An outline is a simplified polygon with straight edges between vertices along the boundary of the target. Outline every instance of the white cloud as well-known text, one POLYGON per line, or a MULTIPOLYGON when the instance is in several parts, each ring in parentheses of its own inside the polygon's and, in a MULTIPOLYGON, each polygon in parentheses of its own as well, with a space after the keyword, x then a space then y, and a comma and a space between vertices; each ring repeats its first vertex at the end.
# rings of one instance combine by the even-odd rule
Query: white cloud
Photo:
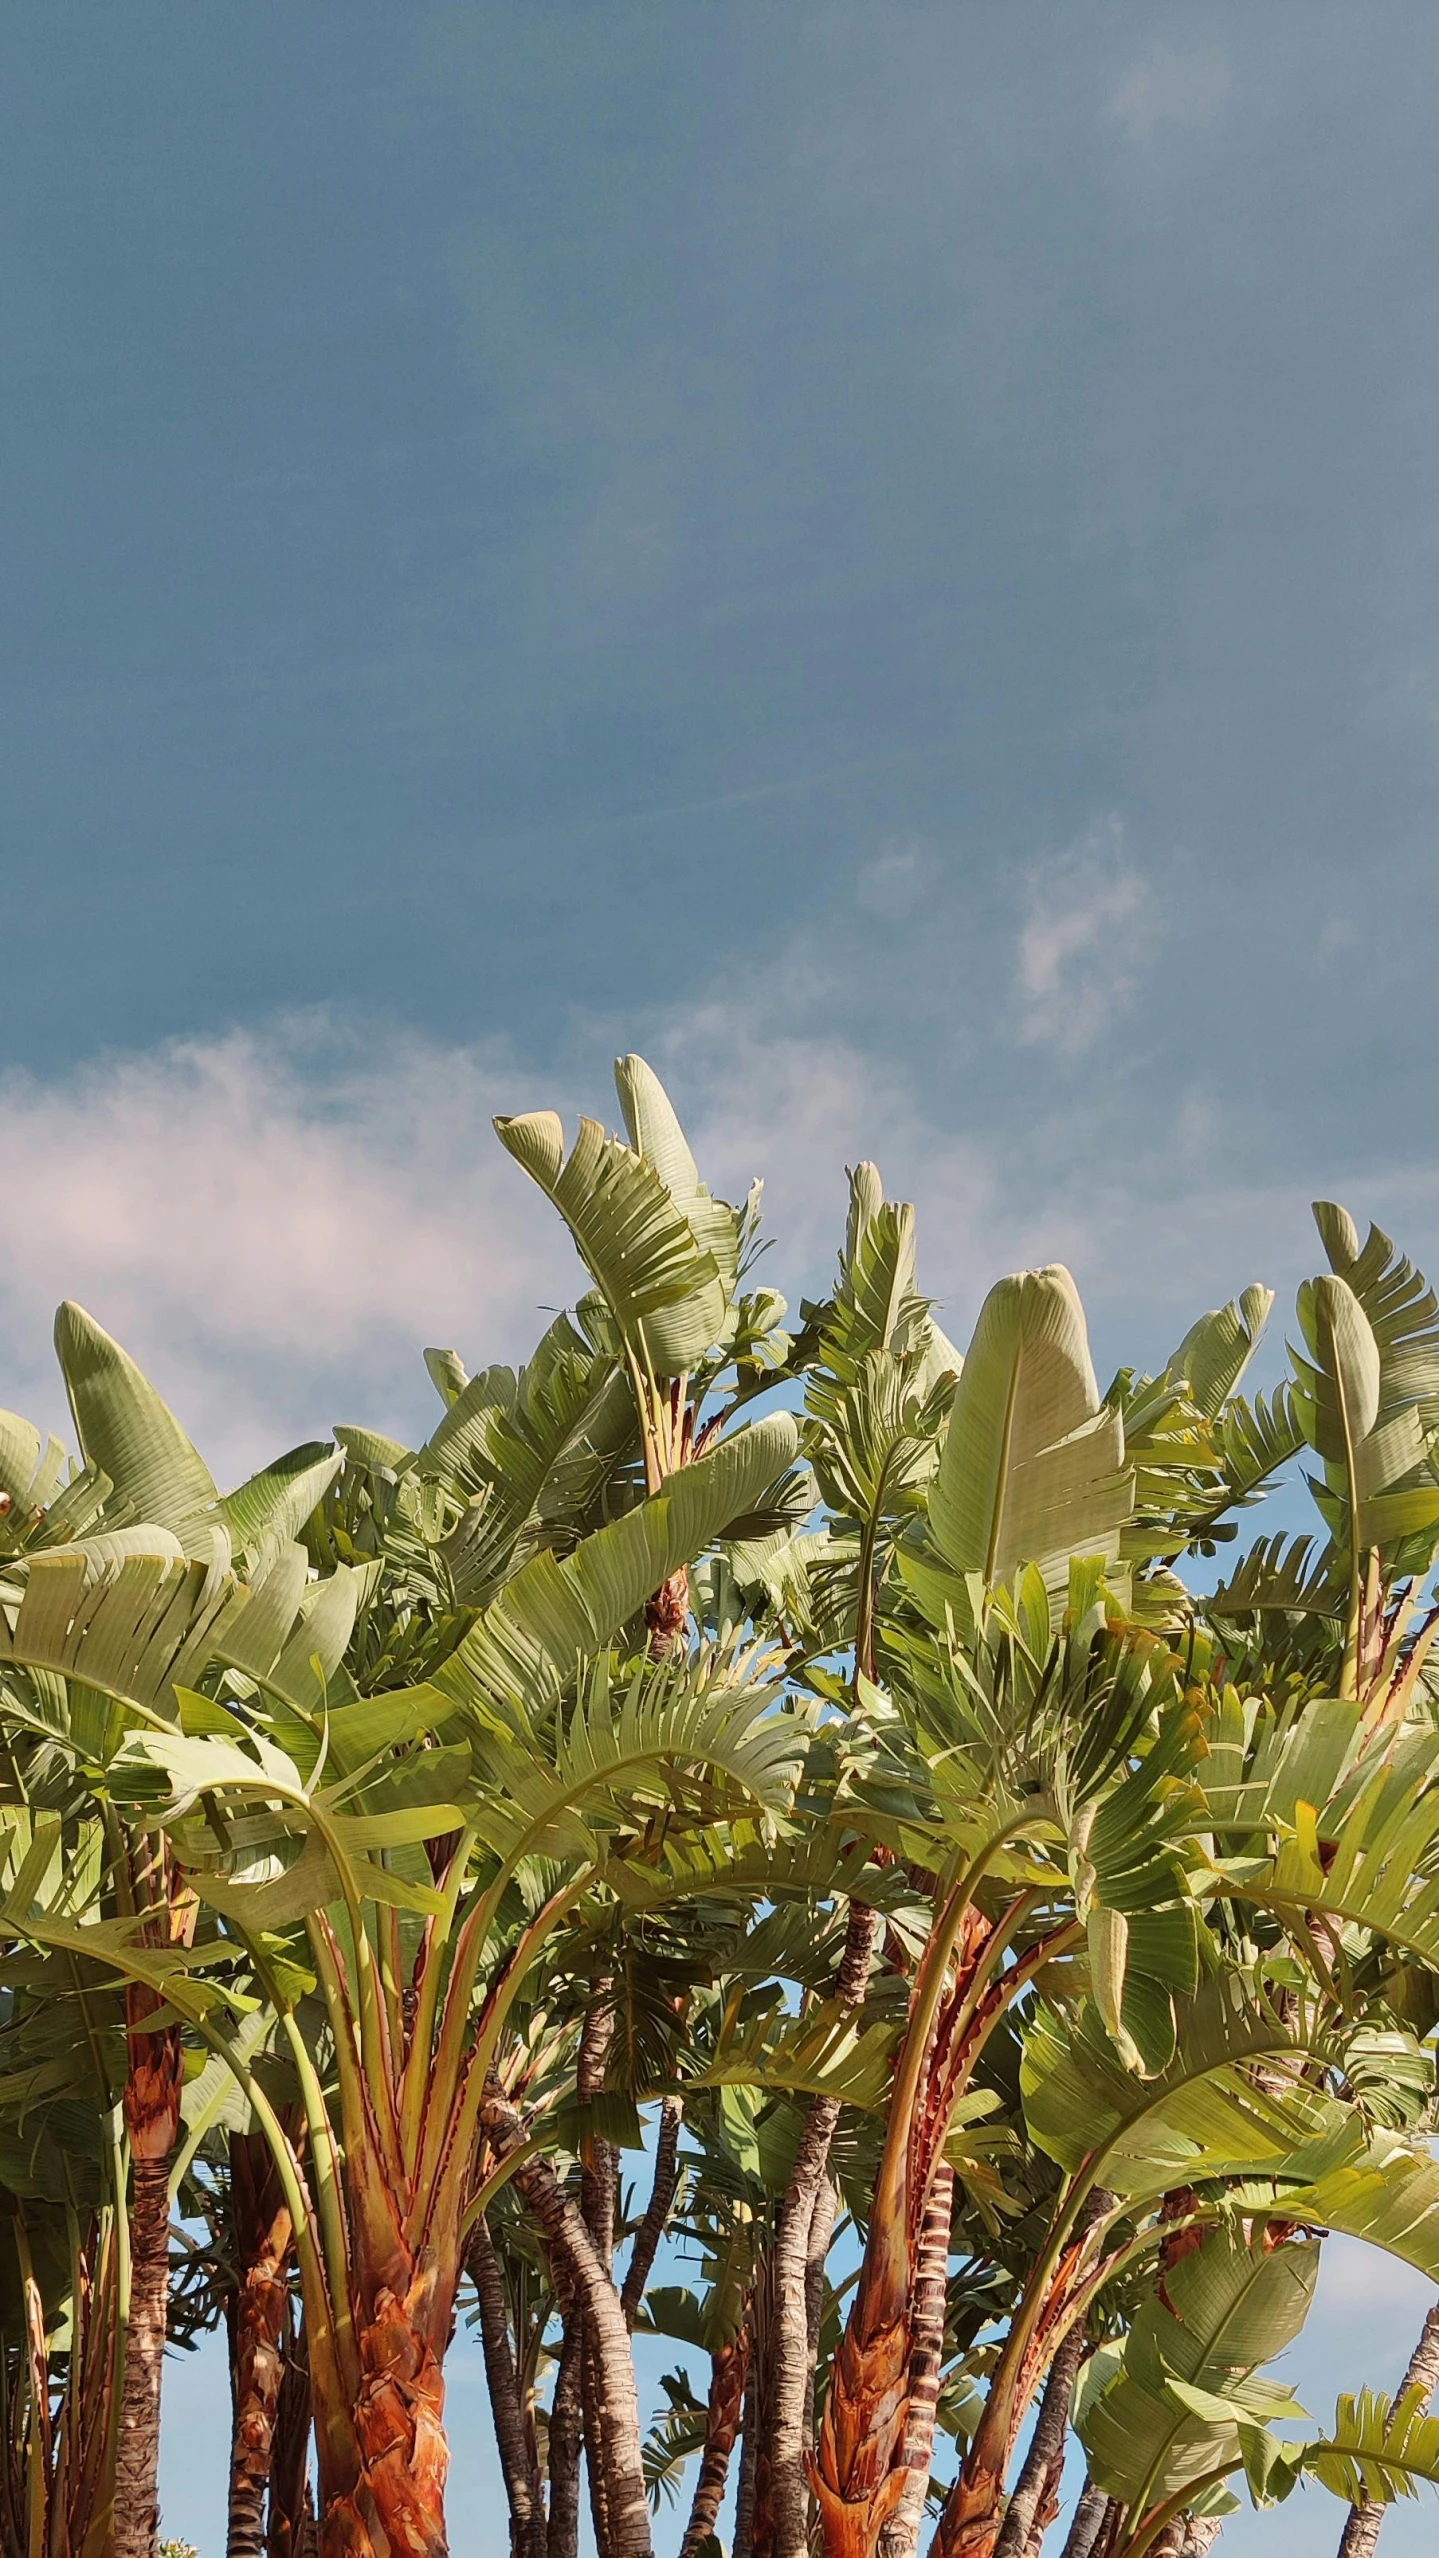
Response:
POLYGON ((1018 940, 1017 977, 1023 1004, 1019 1035, 1027 1042, 1044 1042, 1073 1057, 1091 1047, 1126 1003, 1134 984, 1133 962, 1143 933, 1148 894, 1143 877, 1125 860, 1123 827, 1113 817, 1063 854, 1037 866, 1029 873, 1028 910, 1018 940))
POLYGON ((219 1472, 234 1475, 277 1447, 348 1418, 396 1423, 422 1415, 428 1394, 418 1350, 435 1339, 496 1356, 524 1347, 537 1298, 573 1294, 572 1263, 556 1221, 493 1141, 489 1113, 516 1100, 497 1059, 406 1038, 363 1049, 312 1020, 97 1063, 59 1084, 10 1075, 0 1096, 0 1191, 6 1199, 8 1238, 0 1285, 0 1321, 9 1372, 1 1398, 56 1422, 58 1389, 47 1347, 51 1310, 62 1296, 77 1297, 142 1360, 219 1472))
POLYGON ((1226 59, 1217 51, 1193 49, 1177 50, 1158 44, 1124 78, 1110 101, 1109 112, 1133 141, 1148 147, 1167 129, 1202 131, 1214 127, 1233 90, 1233 77, 1226 59))
MULTIPOLYGON (((469 1363, 524 1356, 551 1306, 573 1300, 583 1282, 559 1221, 493 1139, 491 1112, 547 1104, 616 1118, 606 1076, 564 1065, 520 1072, 503 1053, 399 1034, 361 1042, 316 1017, 99 1062, 54 1083, 12 1074, 0 1088, 0 1179, 8 1236, 0 1279, 0 1401, 67 1433, 49 1326, 59 1298, 76 1296, 139 1357, 224 1480, 340 1419, 416 1434, 433 1408, 419 1353, 427 1342, 455 1343, 469 1363)), ((1439 1170, 1366 1164, 1361 1190, 1332 1162, 1279 1186, 1231 1178, 1225 1118, 1198 1092, 1179 1100, 1178 1118, 1117 1146, 1080 1093, 1062 1098, 1047 1130, 968 1122, 964 1090, 922 1085, 903 1063, 876 1058, 842 1027, 794 1029, 796 1019, 844 1024, 843 993, 788 956, 729 993, 622 1032, 615 1045, 642 1044, 673 1089, 706 1178, 732 1198, 763 1174, 773 1250, 765 1275, 794 1301, 827 1281, 844 1223, 846 1166, 867 1155, 919 1210, 920 1278, 962 1343, 986 1289, 1002 1271, 1062 1258, 1075 1270, 1095 1325, 1097 1362, 1163 1355, 1196 1312, 1259 1277, 1288 1294, 1314 1258, 1307 1199, 1324 1190, 1383 1218, 1423 1260, 1439 1241, 1439 1170)), ((1079 898, 1072 869, 1028 929, 1026 998, 1037 1006, 1072 1003, 1076 972, 1094 961, 1095 906, 1128 929, 1140 912, 1112 875, 1079 898)))
POLYGON ((918 840, 895 838, 886 843, 880 854, 860 871, 855 886, 856 901, 864 911, 894 922, 912 915, 938 872, 934 857, 918 840))

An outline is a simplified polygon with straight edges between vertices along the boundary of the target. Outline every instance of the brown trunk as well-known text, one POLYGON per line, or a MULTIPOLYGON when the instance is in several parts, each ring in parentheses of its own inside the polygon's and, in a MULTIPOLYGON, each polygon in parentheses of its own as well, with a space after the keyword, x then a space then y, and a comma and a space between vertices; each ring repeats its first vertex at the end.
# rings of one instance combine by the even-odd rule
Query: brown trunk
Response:
POLYGON ((697 2558, 714 2531, 726 2486, 731 2457, 740 2426, 750 2355, 750 2334, 747 2320, 735 2339, 712 2357, 712 2376, 708 2399, 705 2440, 698 2482, 679 2558, 697 2558))
POLYGON ((169 2165, 178 2133, 184 2060, 179 2029, 173 2025, 147 2032, 144 2021, 160 2007, 155 1992, 133 1984, 126 1991, 129 2064, 124 2093, 124 2113, 133 2156, 130 2225, 131 2280, 116 2475, 114 2558, 151 2558, 157 2546, 160 2397, 168 2309, 169 2165))
POLYGON ((936 2416, 942 2370, 954 2179, 952 2168, 943 2162, 936 2171, 921 2230, 913 2307, 908 2410, 902 2457, 906 2478, 899 2505, 880 2537, 880 2558, 914 2558, 919 2546, 932 2459, 936 2416))
MULTIPOLYGON (((1416 2387, 1422 2390, 1426 2407, 1439 2383, 1439 2303, 1429 2310, 1400 2387, 1400 2393, 1416 2387)), ((1339 2558, 1373 2558, 1386 2507, 1366 2501, 1351 2507, 1339 2545, 1339 2558)))
POLYGON ((530 2442, 511 2342, 503 2273, 483 2214, 474 2223, 466 2260, 476 2291, 487 2380, 497 2444, 509 2508, 511 2558, 545 2558, 546 2540, 543 2482, 530 2442))
POLYGON ((1073 2387, 1084 2355, 1085 2339, 1082 2325, 1075 2325, 1058 2349, 1050 2368, 1032 2438, 995 2545, 995 2558, 1027 2558, 1033 2525, 1048 2500, 1054 2480, 1062 2469, 1073 2387))
POLYGON ((1223 2529, 1223 2517, 1181 2516, 1171 2523, 1151 2546, 1148 2558, 1205 2558, 1223 2529))
POLYGON ((238 2279, 232 2310, 232 2431, 228 2558, 263 2558, 265 2497, 271 2474, 275 2422, 282 2378, 282 2348, 288 2305, 287 2268, 293 2237, 290 2212, 283 2202, 268 2144, 261 2135, 232 2135, 230 2143, 231 2196, 238 2279))
POLYGON ((1086 2478, 1060 2558, 1094 2558, 1110 2515, 1111 2501, 1090 2479, 1086 2478))
MULTIPOLYGON (((650 2558, 652 2550, 631 2342, 620 2300, 579 2209, 546 2160, 537 2157, 515 2171, 515 2183, 530 2209, 554 2261, 563 2266, 592 2351, 594 2425, 612 2558, 650 2558)), ((523 2134, 514 2108, 500 2096, 485 2100, 485 2126, 501 2156, 519 2146, 523 2134)))
POLYGON ((958 2097, 984 2025, 982 2000, 967 2027, 960 2026, 968 1995, 979 1979, 993 1928, 972 1903, 965 1903, 948 1929, 933 1937, 916 1975, 909 2028, 896 2063, 896 2079, 859 2284, 830 2378, 815 2466, 815 2480, 823 2518, 825 2558, 871 2558, 906 2494, 910 2474, 905 2465, 917 2252, 930 2192, 958 2097), (945 1968, 938 1984, 931 1969, 937 1961, 945 1968))
POLYGON ((739 2471, 736 2492, 733 2558, 753 2558, 755 2494, 759 2444, 762 2428, 763 2383, 762 2379, 763 2341, 759 2321, 761 2296, 757 2290, 751 2306, 750 2356, 743 2405, 739 2471))
POLYGON ((132 2167, 130 2300, 116 2476, 115 2558, 153 2558, 158 2533, 158 2467, 161 2379, 167 2320, 169 2212, 168 2152, 158 2160, 136 2155, 132 2167))
POLYGON ((621 2302, 628 2328, 633 2328, 640 2309, 659 2244, 673 2204, 678 2178, 678 2142, 683 2113, 678 2099, 667 2098, 662 2102, 650 2199, 635 2236, 621 2292, 621 2302))
MULTIPOLYGON (((158 2471, 161 2386, 168 2311, 169 2165, 178 2136, 184 2061, 178 2025, 149 2026, 164 2004, 157 1992, 140 1982, 126 1985, 127 2070, 122 2106, 131 2150, 130 2293, 116 2465, 113 2558, 152 2558, 158 2546, 158 2471)), ((163 1946, 190 1942, 199 1903, 173 1872, 166 1844, 141 1834, 131 1845, 129 1865, 116 1874, 117 1889, 145 1919, 141 1941, 163 1946)))
POLYGON ((1023 2314, 1017 2314, 990 2382, 983 2413, 942 2513, 930 2558, 994 2558, 1002 2527, 1004 2486, 1017 2437, 1034 2394, 1056 2354, 1074 2332, 1064 2319, 1091 2264, 1090 2231, 1114 2207, 1114 2195, 1095 2187, 1076 2222, 1074 2232, 1042 2295, 1029 2299, 1023 2314))
POLYGON ((313 2537, 313 2519, 308 2476, 311 2435, 310 2385, 303 2322, 295 2322, 293 2312, 285 2343, 273 2438, 266 2558, 303 2558, 307 2520, 313 2537))
MULTIPOLYGON (((841 2108, 833 2098, 812 2098, 790 2182, 778 2208, 767 2284, 769 2321, 763 2441, 758 2451, 764 2487, 764 2528, 755 2528, 755 2558, 807 2558, 811 2503, 808 2473, 813 2424, 813 2382, 825 2252, 834 2209, 828 2186, 828 2159, 841 2108)), ((862 1904, 852 1903, 834 1992, 837 2002, 856 2009, 864 2003, 878 1925, 878 1913, 862 1904)))
POLYGON ((547 2558, 577 2558, 580 2514, 580 2471, 583 2440, 581 2389, 582 2321, 578 2306, 572 2303, 565 2319, 561 2352, 552 2399, 548 2432, 549 2513, 546 2542, 547 2558))
POLYGON ((359 2453, 359 2474, 342 2492, 327 2491, 320 2523, 320 2558, 447 2558, 444 2492, 449 2453, 443 2426, 444 2375, 427 2334, 430 2284, 422 2269, 404 2301, 382 2286, 376 2293, 372 2313, 357 2331, 362 2378, 353 2420, 359 2453))
POLYGON ((649 1657, 657 1661, 671 1658, 682 1647, 690 1610, 689 1572, 683 1567, 661 1585, 660 1589, 647 1601, 645 1609, 649 1657))
MULTIPOLYGON (((606 2453, 602 2432, 606 2386, 592 2316, 584 2314, 581 2331, 580 2390, 586 2470, 597 2558, 615 2558, 609 2503, 606 2453)), ((602 2137, 590 2135, 581 2144, 580 2212, 606 2277, 612 2282, 614 2226, 618 2189, 618 2150, 602 2137)), ((582 2102, 595 2100, 603 2090, 614 2033, 613 1974, 603 1972, 594 1979, 577 2061, 576 2094, 582 2102)))

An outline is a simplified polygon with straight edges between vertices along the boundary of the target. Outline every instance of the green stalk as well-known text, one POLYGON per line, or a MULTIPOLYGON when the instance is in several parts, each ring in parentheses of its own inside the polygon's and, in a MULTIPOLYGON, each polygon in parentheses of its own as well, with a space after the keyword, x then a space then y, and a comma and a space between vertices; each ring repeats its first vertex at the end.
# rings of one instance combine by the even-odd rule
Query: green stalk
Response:
POLYGON ((324 2297, 334 2326, 336 2357, 348 2389, 357 2388, 360 2370, 350 2295, 350 2251, 344 2219, 339 2166, 332 2125, 312 2059, 292 2014, 286 2009, 282 2021, 299 2079, 310 2143, 316 2200, 316 2212, 308 2210, 297 2174, 287 2179, 286 2166, 296 2167, 294 2153, 276 2117, 270 2116, 286 2156, 271 2143, 295 2225, 297 2250, 303 2270, 306 2246, 313 2261, 316 2290, 324 2297), (318 2216, 323 2258, 315 2248, 313 2230, 318 2216), (296 2219, 290 2184, 294 2184, 301 2217, 296 2219))
POLYGON ((1127 2532, 1111 2558, 1143 2558, 1173 2520, 1212 2486, 1220 2484, 1242 2463, 1236 2459, 1228 2462, 1176 2492, 1142 2519, 1134 2533, 1127 2532))
MULTIPOLYGON (((339 1882, 350 1926, 355 1959, 361 2068, 370 2096, 372 2112, 392 2176, 401 2174, 398 2128, 373 1952, 364 1924, 348 1856, 328 1819, 309 1803, 309 1815, 326 1846, 339 1882)), ((312 1943, 316 1941, 315 1920, 308 1923, 312 1943)))
POLYGON ((464 1873, 475 1834, 473 1826, 467 1824, 444 1886, 444 1910, 427 1920, 419 1978, 416 2011, 402 2083, 399 2129, 401 2149, 407 2174, 413 2178, 417 2168, 429 2097, 435 2076, 434 2036, 442 1979, 442 1955, 452 1933, 464 1873))
POLYGON ((590 1887, 594 1879, 590 1871, 552 1898, 526 1930, 503 1977, 489 1992, 456 2098, 437 2146, 435 2170, 430 2187, 416 2191, 411 2220, 417 2243, 442 2222, 454 2188, 467 2172, 490 2067, 506 2017, 540 1949, 553 1928, 590 1887))

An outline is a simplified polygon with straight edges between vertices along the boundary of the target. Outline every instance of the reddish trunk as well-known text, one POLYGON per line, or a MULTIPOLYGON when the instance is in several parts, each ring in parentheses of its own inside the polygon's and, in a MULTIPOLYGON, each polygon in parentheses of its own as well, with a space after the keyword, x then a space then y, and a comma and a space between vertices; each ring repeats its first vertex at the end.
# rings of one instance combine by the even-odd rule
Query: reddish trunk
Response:
MULTIPOLYGON (((1024 2417, 1056 2354, 1072 2357, 1076 2369, 1082 2348, 1073 2342, 1076 2296, 1092 2269, 1091 2228, 1113 2204, 1114 2197, 1098 2187, 1090 2194, 1074 2238, 1055 2269, 1045 2292, 1017 2317, 990 2384, 984 2411, 940 2519, 930 2558, 994 2558, 1003 2522, 1004 2484, 1024 2417)), ((1056 2422, 1060 2402, 1056 2391, 1056 2422)))
POLYGON ((302 2558, 315 2533, 308 2474, 311 2438, 310 2384, 303 2324, 292 2321, 285 2342, 280 2388, 274 2426, 267 2534, 267 2558, 302 2558))
POLYGON ((258 2135, 235 2135, 230 2141, 231 2199, 239 2278, 232 2308, 232 2379, 233 2411, 228 2558, 263 2558, 265 2497, 272 2466, 276 2415, 283 2371, 282 2343, 287 2315, 287 2267, 292 2241, 291 2217, 280 2196, 279 2184, 267 2143, 258 2135))
POLYGON ((444 2492, 449 2453, 443 2426, 444 2385, 440 2363, 426 2335, 429 2283, 422 2274, 404 2302, 384 2288, 377 2294, 372 2317, 359 2331, 362 2383, 352 2419, 359 2448, 359 2473, 341 2492, 333 2491, 322 2476, 321 2558, 447 2558, 444 2492))
POLYGON ((750 2348, 748 2323, 734 2340, 712 2357, 712 2377, 708 2400, 705 2442, 697 2487, 679 2558, 696 2558, 715 2530, 743 2408, 750 2348))
POLYGON ((954 2170, 943 2162, 936 2172, 921 2234, 914 2300, 908 2412, 902 2456, 905 2482, 898 2506, 880 2541, 882 2558, 913 2558, 918 2549, 932 2462, 936 2418, 944 2355, 944 2331, 954 2186, 954 2170))
POLYGON ((953 1953, 953 1976, 922 2054, 907 2050, 895 2074, 900 2081, 906 2058, 917 2075, 909 2117, 892 2112, 863 2267, 847 2328, 832 2371, 820 2434, 814 2481, 821 2509, 825 2558, 872 2558, 905 2499, 910 2475, 905 2454, 909 2442, 920 2245, 934 2178, 974 2044, 974 2022, 962 2033, 959 2019, 993 1931, 973 1906, 964 1911, 953 1953))
POLYGON ((131 2281, 116 2474, 114 2558, 152 2558, 158 2535, 158 2467, 161 2384, 168 2309, 169 2164, 178 2133, 184 2062, 179 2029, 173 2025, 147 2032, 144 2021, 160 2004, 148 1988, 132 1985, 126 1989, 129 2067, 124 2093, 124 2111, 132 2152, 130 2228, 131 2281))

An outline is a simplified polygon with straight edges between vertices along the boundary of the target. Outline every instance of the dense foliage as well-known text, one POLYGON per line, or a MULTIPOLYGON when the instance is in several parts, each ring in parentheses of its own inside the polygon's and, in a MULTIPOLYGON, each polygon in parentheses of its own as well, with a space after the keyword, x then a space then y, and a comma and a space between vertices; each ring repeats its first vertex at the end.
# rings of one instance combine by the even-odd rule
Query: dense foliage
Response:
POLYGON ((999 1280, 961 1358, 917 1287, 914 1215, 859 1166, 833 1293, 798 1314, 760 1280, 759 1208, 713 1197, 649 1068, 619 1065, 623 1139, 542 1112, 497 1123, 501 1141, 567 1222, 587 1285, 519 1372, 425 1352, 440 1410, 418 1449, 356 1425, 291 1451, 228 1495, 127 1354, 73 1304, 56 1321, 76 1454, 0 1413, 0 2541, 13 2558, 152 2558, 163 2351, 223 2323, 233 2372, 230 2551, 428 2558, 445 2548, 444 2358, 460 2317, 479 2328, 516 2558, 575 2558, 584 2496, 600 2558, 643 2558, 656 2506, 682 2499, 686 2558, 730 2544, 737 2558, 912 2558, 1032 2558, 1054 2524, 1071 2427, 1088 2464, 1070 2558, 1205 2548, 1236 2492, 1272 2504, 1313 2478, 1351 2505, 1348 2547, 1370 2547, 1384 2503, 1439 2475, 1431 2354, 1395 2402, 1360 2389, 1317 2426, 1267 2369, 1303 2326, 1326 2232, 1368 2240, 1439 2280, 1439 2174, 1428 2141, 1439 1987, 1439 1656, 1428 1590, 1439 1541, 1439 1306, 1386 1236, 1316 1210, 1328 1269, 1302 1289, 1286 1381, 1243 1391, 1272 1300, 1259 1286, 1196 1322, 1159 1376, 1123 1371, 1100 1393, 1074 1282, 1058 1267, 999 1280), (1239 1538, 1240 1513, 1298 1468, 1318 1513, 1312 1535, 1239 1538), (658 2419, 641 2425, 636 2335, 677 2345, 658 2419))

